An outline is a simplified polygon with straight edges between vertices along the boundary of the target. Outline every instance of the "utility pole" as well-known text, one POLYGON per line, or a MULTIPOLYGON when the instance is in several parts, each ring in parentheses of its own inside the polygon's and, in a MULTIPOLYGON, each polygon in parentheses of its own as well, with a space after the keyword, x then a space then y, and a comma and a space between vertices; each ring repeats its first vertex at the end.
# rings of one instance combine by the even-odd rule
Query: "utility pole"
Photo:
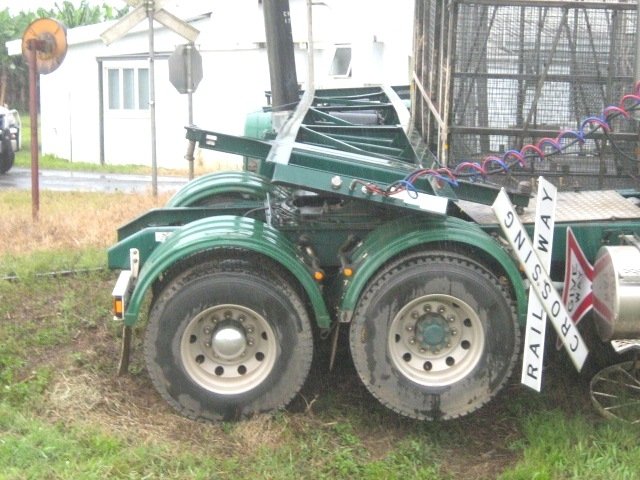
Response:
POLYGON ((268 59, 269 65, 273 113, 273 124, 276 131, 284 123, 290 111, 294 110, 299 100, 298 84, 295 63, 291 25, 291 20, 288 0, 264 0, 263 5, 268 59))

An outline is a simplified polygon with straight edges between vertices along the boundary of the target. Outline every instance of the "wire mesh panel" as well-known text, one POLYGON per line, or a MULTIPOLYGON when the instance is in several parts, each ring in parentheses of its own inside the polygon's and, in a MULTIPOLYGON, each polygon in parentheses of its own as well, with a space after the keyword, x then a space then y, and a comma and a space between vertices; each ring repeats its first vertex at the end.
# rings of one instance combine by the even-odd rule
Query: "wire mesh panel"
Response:
POLYGON ((556 1, 416 0, 414 125, 442 161, 450 168, 473 162, 488 166, 486 171, 504 171, 501 159, 509 166, 506 174, 490 176, 492 181, 514 185, 522 180, 543 175, 564 189, 598 189, 637 186, 638 162, 636 157, 638 142, 638 124, 613 110, 604 108, 618 104, 624 95, 633 91, 637 65, 638 3, 617 1, 600 2, 556 1), (524 152, 524 161, 515 157, 510 152, 524 152))

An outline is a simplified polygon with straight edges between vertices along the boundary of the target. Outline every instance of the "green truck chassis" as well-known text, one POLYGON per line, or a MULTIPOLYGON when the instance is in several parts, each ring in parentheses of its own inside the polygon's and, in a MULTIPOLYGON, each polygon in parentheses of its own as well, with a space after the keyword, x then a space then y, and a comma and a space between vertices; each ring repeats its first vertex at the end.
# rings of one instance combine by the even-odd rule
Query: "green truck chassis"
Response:
MULTIPOLYGON (((302 387, 309 371, 317 341, 344 324, 349 330, 349 346, 357 374, 374 397, 399 414, 422 420, 451 419, 473 412, 493 398, 507 382, 522 351, 521 336, 527 312, 528 284, 490 209, 500 188, 474 177, 474 170, 454 172, 438 166, 430 152, 410 140, 406 88, 371 88, 307 91, 277 135, 270 130, 270 111, 250 118, 245 138, 189 127, 186 135, 191 146, 239 155, 244 171, 215 173, 197 178, 176 193, 164 208, 153 210, 118 229, 118 243, 109 250, 109 268, 122 271, 114 292, 115 314, 122 319, 127 333, 137 322, 146 299, 151 299, 144 345, 148 371, 159 393, 180 413, 191 418, 214 420, 239 418, 284 407, 302 387)), ((603 246, 625 245, 640 234, 639 192, 606 192, 560 193, 550 273, 555 282, 563 279, 566 228, 570 227, 592 263, 603 246), (585 217, 585 201, 594 205, 585 217)), ((528 194, 510 192, 510 199, 532 234, 532 204, 528 194)))

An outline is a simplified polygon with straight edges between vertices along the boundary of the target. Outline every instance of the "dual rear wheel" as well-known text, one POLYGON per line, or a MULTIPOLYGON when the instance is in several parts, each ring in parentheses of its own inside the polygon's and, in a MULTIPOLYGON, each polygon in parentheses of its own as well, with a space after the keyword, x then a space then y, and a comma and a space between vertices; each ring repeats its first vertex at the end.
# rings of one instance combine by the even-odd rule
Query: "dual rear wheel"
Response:
MULTIPOLYGON (((495 276, 467 257, 447 252, 434 252, 407 256, 383 268, 365 288, 355 312, 350 334, 351 353, 358 374, 369 391, 386 406, 405 416, 425 420, 455 418, 472 412, 487 402, 503 387, 513 368, 519 347, 519 331, 511 297, 495 276)), ((294 397, 306 379, 312 360, 313 344, 310 319, 299 292, 283 275, 253 260, 211 260, 191 269, 168 282, 152 306, 145 343, 146 360, 153 383, 164 398, 182 414, 192 418, 227 420, 282 408, 294 397)))

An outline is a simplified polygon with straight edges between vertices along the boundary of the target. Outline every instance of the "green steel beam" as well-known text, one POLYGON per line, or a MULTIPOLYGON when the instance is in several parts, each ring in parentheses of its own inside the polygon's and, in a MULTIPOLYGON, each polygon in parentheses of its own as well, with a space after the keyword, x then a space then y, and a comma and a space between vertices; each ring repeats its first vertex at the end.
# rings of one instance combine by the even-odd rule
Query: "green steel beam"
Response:
POLYGON ((223 214, 238 215, 244 214, 248 210, 264 204, 255 202, 238 206, 236 201, 235 205, 231 205, 211 207, 182 207, 160 208, 152 209, 117 229, 117 240, 122 240, 147 227, 168 226, 178 226, 187 224, 199 219, 223 214))
POLYGON ((203 130, 197 127, 191 126, 186 127, 186 139, 197 142, 201 148, 219 151, 261 159, 266 159, 271 149, 271 144, 267 142, 246 137, 242 137, 215 132, 203 130))

